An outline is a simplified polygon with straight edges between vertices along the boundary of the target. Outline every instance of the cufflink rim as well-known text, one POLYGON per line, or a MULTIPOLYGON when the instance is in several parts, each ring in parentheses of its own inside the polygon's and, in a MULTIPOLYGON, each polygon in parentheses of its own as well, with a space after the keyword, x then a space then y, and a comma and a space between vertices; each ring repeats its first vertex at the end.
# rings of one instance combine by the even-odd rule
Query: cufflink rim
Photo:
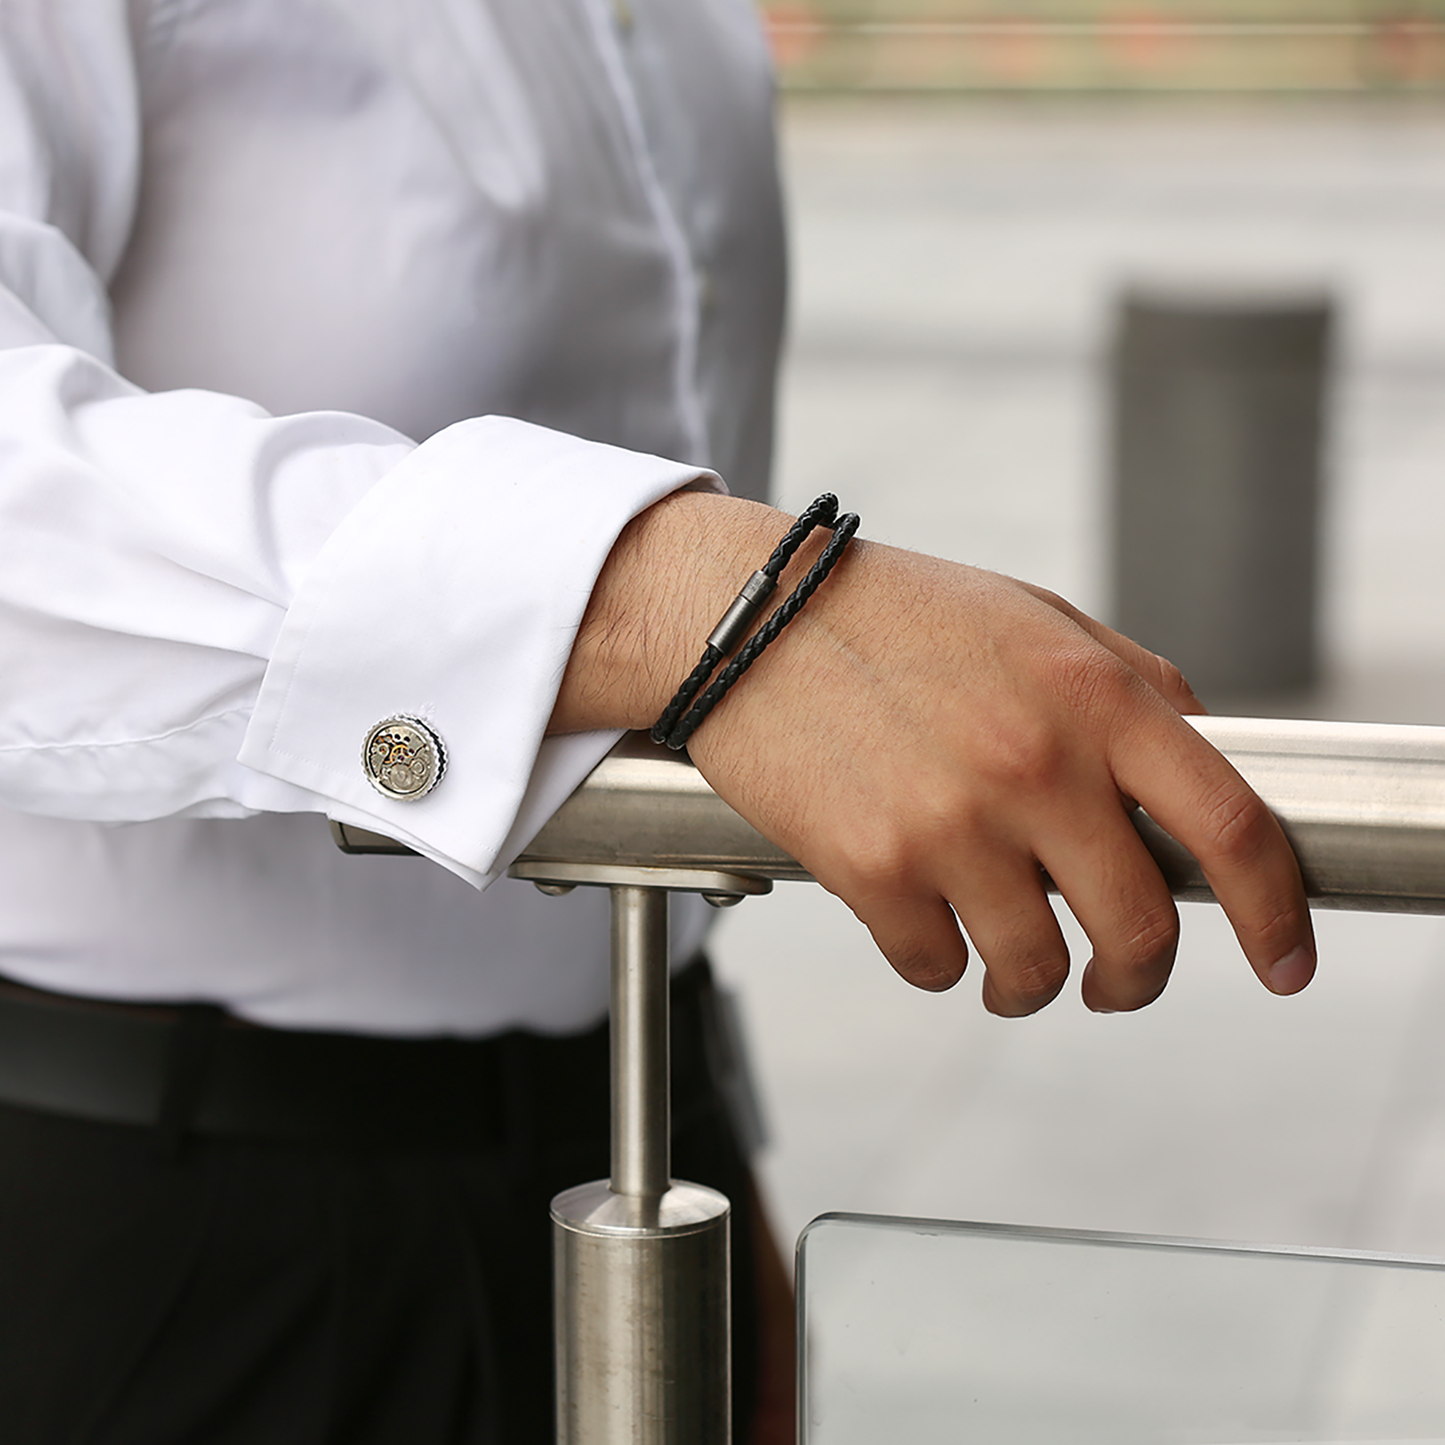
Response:
POLYGON ((429 795, 441 781, 447 771, 448 759, 445 745, 440 735, 430 723, 412 714, 396 713, 380 720, 368 729, 362 744, 361 758, 364 775, 374 790, 390 800, 401 802, 416 802, 429 795), (431 749, 432 763, 431 775, 422 786, 410 791, 399 790, 389 786, 373 764, 372 747, 378 735, 387 728, 399 726, 414 729, 431 749))

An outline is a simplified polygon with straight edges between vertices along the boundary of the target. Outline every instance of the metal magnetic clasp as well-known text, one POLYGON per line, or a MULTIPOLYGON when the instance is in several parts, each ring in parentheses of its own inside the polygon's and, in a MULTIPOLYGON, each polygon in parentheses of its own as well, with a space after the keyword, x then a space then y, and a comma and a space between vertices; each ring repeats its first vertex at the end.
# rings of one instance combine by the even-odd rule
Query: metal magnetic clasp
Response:
POLYGON ((714 648, 724 656, 732 652, 746 634, 747 630, 777 586, 776 580, 763 570, 758 570, 750 577, 737 597, 720 620, 707 640, 707 645, 714 648))

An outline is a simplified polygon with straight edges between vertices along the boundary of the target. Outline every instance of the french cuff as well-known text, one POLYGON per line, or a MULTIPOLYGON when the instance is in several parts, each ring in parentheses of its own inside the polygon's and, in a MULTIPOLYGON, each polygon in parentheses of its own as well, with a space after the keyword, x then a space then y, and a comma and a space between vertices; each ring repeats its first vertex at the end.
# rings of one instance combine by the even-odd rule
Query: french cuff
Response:
POLYGON ((319 795, 332 816, 394 837, 481 887, 498 875, 615 741, 615 732, 543 738, 572 644, 595 581, 617 536, 630 519, 670 492, 689 485, 723 490, 715 474, 664 459, 592 443, 513 419, 485 418, 456 424, 422 443, 378 483, 341 523, 308 570, 280 630, 238 758, 248 768, 319 795))

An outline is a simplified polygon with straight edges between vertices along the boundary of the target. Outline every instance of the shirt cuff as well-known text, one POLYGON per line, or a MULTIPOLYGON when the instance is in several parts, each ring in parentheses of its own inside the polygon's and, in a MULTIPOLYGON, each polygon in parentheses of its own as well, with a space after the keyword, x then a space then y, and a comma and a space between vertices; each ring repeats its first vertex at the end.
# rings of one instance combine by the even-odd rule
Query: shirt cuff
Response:
POLYGON ((632 517, 681 486, 724 490, 716 475, 680 463, 585 441, 523 422, 493 417, 458 423, 421 444, 369 491, 328 540, 303 579, 282 626, 238 757, 242 765, 323 797, 332 816, 390 835, 480 886, 497 877, 618 736, 601 732, 543 739, 582 613, 617 535, 632 517), (362 742, 374 724, 397 714, 419 718, 443 740, 447 770, 433 791, 413 801, 386 799, 366 781, 362 742))

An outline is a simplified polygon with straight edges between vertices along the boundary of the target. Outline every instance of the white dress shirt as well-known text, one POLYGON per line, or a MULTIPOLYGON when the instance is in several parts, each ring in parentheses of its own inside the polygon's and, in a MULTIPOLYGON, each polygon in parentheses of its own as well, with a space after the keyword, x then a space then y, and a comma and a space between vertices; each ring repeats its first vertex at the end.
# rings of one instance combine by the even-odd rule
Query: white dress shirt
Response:
MULTIPOLYGON (((606 899, 583 892, 556 901, 505 879, 479 894, 609 745, 610 736, 542 737, 590 586, 626 519, 680 485, 717 485, 707 467, 756 496, 766 484, 783 277, 767 54, 748 0, 0 0, 0 968, 0 973, 51 989, 122 998, 215 998, 260 1023, 407 1033, 580 1028, 605 1007, 606 899), (390 801, 366 782, 360 744, 371 725, 398 712, 424 717, 447 744, 448 774, 424 800, 390 801), (339 856, 319 813, 393 834, 439 863, 339 856)), ((702 924, 690 908, 677 927, 679 953, 697 946, 702 924)))

